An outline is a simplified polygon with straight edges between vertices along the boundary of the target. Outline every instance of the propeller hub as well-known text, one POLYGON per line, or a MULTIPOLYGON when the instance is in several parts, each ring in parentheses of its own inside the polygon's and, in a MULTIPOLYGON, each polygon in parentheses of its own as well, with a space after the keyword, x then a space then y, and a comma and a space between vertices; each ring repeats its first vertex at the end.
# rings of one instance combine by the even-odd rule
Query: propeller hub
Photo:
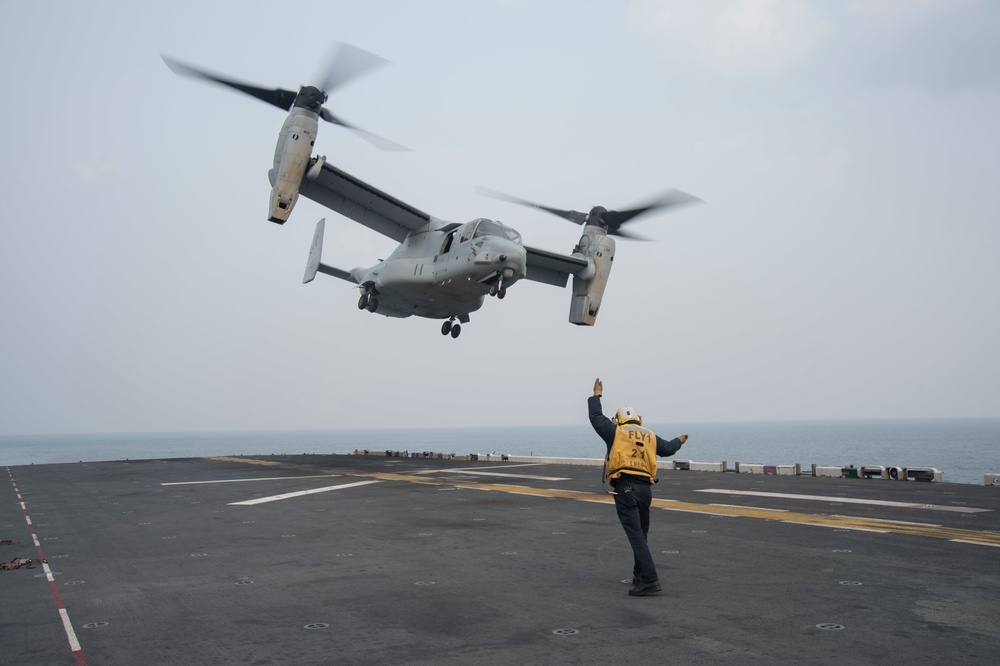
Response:
POLYGON ((591 210, 587 217, 586 222, 587 225, 599 226, 606 229, 608 225, 603 216, 608 210, 602 206, 594 206, 591 210))
POLYGON ((326 93, 314 86, 303 86, 297 95, 294 104, 295 107, 307 109, 319 114, 323 104, 327 101, 327 97, 326 93))

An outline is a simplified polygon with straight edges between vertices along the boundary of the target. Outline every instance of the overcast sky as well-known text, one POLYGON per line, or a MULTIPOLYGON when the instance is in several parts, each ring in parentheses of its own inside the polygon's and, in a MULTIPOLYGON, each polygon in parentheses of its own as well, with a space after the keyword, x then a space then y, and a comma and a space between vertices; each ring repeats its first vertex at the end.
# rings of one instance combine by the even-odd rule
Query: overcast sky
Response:
POLYGON ((308 2, 7 2, 0 3, 0 153, 3 159, 0 265, 0 434, 582 424, 594 377, 604 379, 607 409, 631 403, 651 422, 1000 416, 1000 3, 974 0, 627 2, 546 1, 308 2), (532 282, 517 283, 502 302, 490 298, 456 340, 439 334, 440 321, 388 318, 357 310, 357 289, 327 276, 300 284, 314 225, 327 217, 324 261, 342 267, 369 266, 392 251, 394 242, 304 199, 284 227, 267 222, 268 172, 284 112, 236 92, 175 76, 162 62, 160 53, 244 80, 293 89, 315 79, 338 40, 376 53, 392 63, 337 91, 327 105, 339 116, 408 147, 409 153, 381 152, 348 131, 324 123, 315 148, 333 164, 433 216, 461 222, 483 215, 516 227, 529 245, 569 253, 580 229, 553 216, 475 195, 476 184, 565 209, 625 208, 671 186, 703 198, 705 205, 645 218, 632 228, 657 242, 619 241, 615 265, 596 327, 568 324, 570 291, 532 282))

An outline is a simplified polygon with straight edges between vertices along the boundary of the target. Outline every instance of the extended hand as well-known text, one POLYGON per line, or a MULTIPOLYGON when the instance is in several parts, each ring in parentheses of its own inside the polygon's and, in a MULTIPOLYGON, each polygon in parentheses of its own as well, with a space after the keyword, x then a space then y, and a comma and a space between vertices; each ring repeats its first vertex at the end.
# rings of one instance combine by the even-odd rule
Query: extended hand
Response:
POLYGON ((683 445, 687 440, 688 438, 688 436, 687 434, 683 434, 678 438, 683 445))
POLYGON ((595 381, 593 391, 594 396, 602 397, 603 392, 603 384, 598 377, 595 381))

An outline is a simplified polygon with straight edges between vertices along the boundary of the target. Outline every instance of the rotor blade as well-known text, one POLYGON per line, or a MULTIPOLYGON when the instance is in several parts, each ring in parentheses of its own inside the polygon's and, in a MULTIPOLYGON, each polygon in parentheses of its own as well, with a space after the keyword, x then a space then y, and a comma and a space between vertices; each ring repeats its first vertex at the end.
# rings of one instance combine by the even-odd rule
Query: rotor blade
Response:
POLYGON ((328 93, 366 72, 388 61, 376 55, 345 43, 339 43, 330 59, 329 64, 321 80, 320 89, 328 93))
POLYGON ((558 216, 580 225, 584 224, 587 219, 587 214, 576 211, 569 211, 547 207, 533 202, 522 199, 480 186, 476 186, 474 191, 478 194, 544 211, 558 216))
POLYGON ((320 111, 320 117, 327 122, 345 127, 350 129, 354 129, 354 126, 337 117, 327 109, 324 106, 320 111))
POLYGON ((672 189, 639 207, 622 211, 608 211, 601 215, 610 228, 615 229, 641 215, 657 210, 667 208, 675 208, 696 203, 703 203, 701 199, 679 190, 672 189))
POLYGON ((190 66, 167 57, 161 53, 161 57, 165 63, 175 74, 202 79, 229 87, 238 90, 284 110, 289 110, 296 97, 296 93, 278 88, 268 89, 235 80, 222 77, 190 66))
POLYGON ((608 235, 617 236, 631 240, 647 242, 652 241, 650 238, 636 234, 633 232, 627 232, 619 228, 615 228, 613 229, 609 228, 608 235))
POLYGON ((333 124, 339 125, 353 131, 373 145, 383 150, 408 152, 410 149, 363 129, 344 120, 336 116, 326 108, 324 106, 320 111, 320 117, 324 120, 333 124))

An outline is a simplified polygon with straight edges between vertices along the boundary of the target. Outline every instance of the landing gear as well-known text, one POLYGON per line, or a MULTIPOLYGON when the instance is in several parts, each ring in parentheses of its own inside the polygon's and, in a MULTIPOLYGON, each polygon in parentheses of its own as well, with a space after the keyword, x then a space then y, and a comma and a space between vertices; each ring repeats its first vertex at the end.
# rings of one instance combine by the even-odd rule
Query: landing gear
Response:
POLYGON ((379 302, 374 294, 366 293, 360 297, 358 304, 358 308, 362 310, 366 309, 373 313, 377 310, 379 302))
POLYGON ((506 293, 506 286, 503 281, 503 277, 499 277, 492 283, 491 283, 489 292, 490 296, 495 296, 502 300, 505 297, 506 293))
POLYGON ((450 333, 453 338, 459 337, 461 330, 461 325, 458 323, 454 323, 454 318, 452 318, 444 322, 441 328, 441 333, 446 336, 450 333))

